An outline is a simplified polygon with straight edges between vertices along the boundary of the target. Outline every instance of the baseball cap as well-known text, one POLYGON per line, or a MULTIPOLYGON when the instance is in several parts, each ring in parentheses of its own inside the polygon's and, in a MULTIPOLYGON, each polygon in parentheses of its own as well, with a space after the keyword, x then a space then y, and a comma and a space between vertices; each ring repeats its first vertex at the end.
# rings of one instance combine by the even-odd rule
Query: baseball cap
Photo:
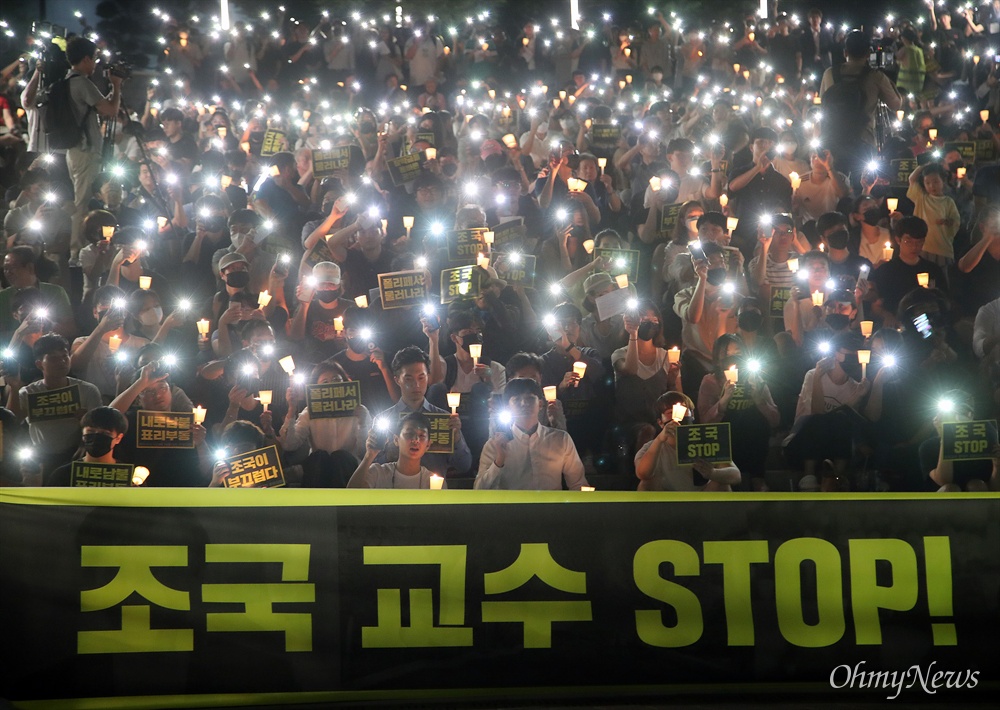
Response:
POLYGON ((314 266, 312 273, 318 284, 327 283, 335 285, 340 285, 341 281, 341 271, 339 266, 332 262, 320 262, 314 266))
POLYGON ((584 282, 584 290, 588 295, 593 291, 603 288, 614 283, 609 273, 602 271, 593 273, 586 278, 584 282))
POLYGON ((481 144, 480 151, 480 156, 483 161, 493 155, 502 155, 503 150, 499 142, 493 139, 487 139, 481 144))
POLYGON ((486 288, 492 285, 496 284, 505 289, 508 283, 504 280, 499 278, 496 269, 491 266, 484 268, 487 273, 487 277, 482 279, 480 286, 482 288, 486 288))
POLYGON ((236 263, 243 263, 249 265, 248 261, 244 255, 237 252, 229 252, 221 257, 218 267, 220 273, 228 267, 236 263))

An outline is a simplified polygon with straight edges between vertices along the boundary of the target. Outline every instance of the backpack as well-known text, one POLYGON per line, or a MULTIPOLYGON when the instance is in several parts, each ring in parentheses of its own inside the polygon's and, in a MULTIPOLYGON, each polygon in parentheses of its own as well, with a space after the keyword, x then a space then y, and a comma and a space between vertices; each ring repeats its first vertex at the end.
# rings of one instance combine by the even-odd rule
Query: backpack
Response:
POLYGON ((92 107, 88 106, 82 121, 78 124, 75 119, 70 91, 70 80, 78 75, 72 75, 53 83, 48 89, 44 104, 46 108, 43 114, 43 128, 49 149, 63 150, 78 147, 86 138, 85 125, 92 107))
POLYGON ((846 76, 841 73, 842 64, 831 68, 833 83, 822 97, 823 118, 822 123, 822 136, 825 144, 836 146, 848 146, 859 141, 869 123, 869 118, 865 109, 866 97, 863 88, 863 84, 870 70, 866 63, 858 76, 846 76))

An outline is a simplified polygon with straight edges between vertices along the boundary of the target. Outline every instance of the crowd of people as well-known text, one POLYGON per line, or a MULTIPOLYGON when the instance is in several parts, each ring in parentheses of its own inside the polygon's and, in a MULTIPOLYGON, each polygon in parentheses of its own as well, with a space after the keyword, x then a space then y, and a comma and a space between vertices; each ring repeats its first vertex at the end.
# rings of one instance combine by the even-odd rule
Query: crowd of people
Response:
POLYGON ((638 19, 531 20, 509 35, 488 11, 448 26, 436 18, 327 16, 312 27, 281 12, 222 30, 160 14, 159 63, 140 106, 123 104, 123 71, 105 72, 106 46, 91 34, 35 38, 34 55, 9 67, 1 149, 6 166, 0 331, 4 384, 2 482, 7 485, 72 485, 71 462, 135 464, 148 470, 144 486, 219 486, 232 474, 231 457, 275 445, 288 486, 397 488, 471 485, 478 489, 582 489, 597 479, 653 491, 761 491, 783 470, 795 491, 1000 491, 1000 454, 995 425, 1000 402, 1000 0, 972 11, 930 2, 917 17, 889 17, 875 31, 808 14, 695 19, 651 10, 638 19), (725 422, 729 424, 731 457, 678 462, 682 427, 725 422), (186 448, 144 446, 137 433, 147 413, 198 413, 186 448), (954 461, 944 453, 942 422, 986 421, 991 448, 981 459, 954 461), (360 382, 360 403, 345 416, 321 417, 307 405, 308 386, 360 382), (425 296, 401 306, 387 300, 379 275, 414 271, 425 296), (63 85, 74 135, 69 147, 53 114, 63 85), (452 452, 428 452, 436 438, 435 415, 447 415, 452 452), (39 408, 67 393, 68 407, 39 408))

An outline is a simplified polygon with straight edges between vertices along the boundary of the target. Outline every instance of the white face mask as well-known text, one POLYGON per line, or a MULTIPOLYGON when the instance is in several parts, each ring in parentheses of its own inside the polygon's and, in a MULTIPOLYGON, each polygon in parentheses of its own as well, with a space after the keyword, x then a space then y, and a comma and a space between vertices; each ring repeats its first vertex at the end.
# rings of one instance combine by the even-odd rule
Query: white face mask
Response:
POLYGON ((144 326, 148 327, 159 324, 162 321, 163 315, 162 307, 155 307, 144 311, 139 316, 139 322, 144 326))

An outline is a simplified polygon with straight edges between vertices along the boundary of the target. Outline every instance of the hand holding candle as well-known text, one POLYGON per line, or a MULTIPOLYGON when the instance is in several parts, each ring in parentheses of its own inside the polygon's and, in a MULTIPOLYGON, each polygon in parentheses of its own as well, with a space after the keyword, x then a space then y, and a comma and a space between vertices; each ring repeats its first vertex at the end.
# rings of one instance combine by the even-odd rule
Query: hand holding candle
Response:
POLYGON ((860 329, 863 337, 868 338, 872 336, 874 322, 870 320, 860 321, 860 329))
POLYGON ((862 367, 862 380, 867 379, 866 368, 870 361, 871 354, 870 350, 857 350, 858 360, 862 367))
POLYGON ((479 358, 481 357, 482 351, 482 344, 478 343, 473 343, 469 345, 469 353, 472 357, 474 362, 474 366, 478 365, 479 358))
POLYGON ((259 395, 259 399, 265 412, 268 408, 272 401, 272 394, 273 394, 271 390, 260 390, 259 395))
POLYGON ((683 404, 677 403, 672 406, 672 410, 671 419, 676 422, 682 422, 686 416, 687 412, 687 407, 683 404))
POLYGON ((667 350, 668 360, 668 364, 674 364, 679 362, 680 356, 680 350, 678 346, 675 346, 667 350))
POLYGON ((581 380, 585 375, 587 368, 587 363, 582 361, 576 361, 573 365, 573 371, 576 376, 581 380))
POLYGON ((207 409, 200 404, 192 409, 194 419, 194 423, 200 425, 204 423, 207 413, 207 409))
POLYGON ((264 290, 259 294, 258 299, 258 306, 262 309, 268 306, 272 298, 268 290, 264 290))
POLYGON ((890 242, 886 241, 882 253, 882 257, 884 262, 892 261, 893 253, 893 249, 890 242))
POLYGON ((446 394, 448 406, 449 406, 453 415, 457 414, 457 410, 460 405, 461 399, 461 393, 455 392, 448 392, 446 394))
POLYGON ((552 402, 556 401, 557 397, 557 386, 547 386, 543 388, 543 392, 546 402, 552 402))
POLYGON ((285 371, 287 375, 291 376, 295 370, 295 366, 294 362, 293 357, 289 355, 284 357, 279 360, 279 364, 281 368, 285 371))
POLYGON ((726 370, 724 372, 727 382, 731 383, 735 385, 738 380, 738 370, 736 366, 732 365, 726 370))

